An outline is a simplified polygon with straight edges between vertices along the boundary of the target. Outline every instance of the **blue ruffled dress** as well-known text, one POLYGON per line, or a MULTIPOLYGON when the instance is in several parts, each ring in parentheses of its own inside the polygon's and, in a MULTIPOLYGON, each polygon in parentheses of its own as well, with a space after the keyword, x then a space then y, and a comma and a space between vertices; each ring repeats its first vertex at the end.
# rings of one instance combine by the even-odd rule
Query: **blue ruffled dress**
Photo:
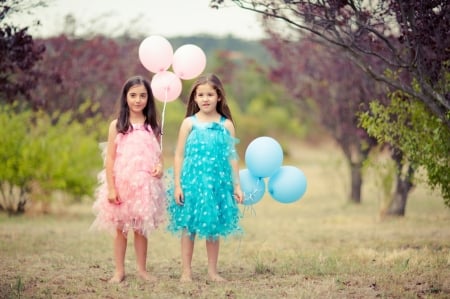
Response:
POLYGON ((173 233, 179 235, 185 230, 191 237, 195 237, 213 240, 242 232, 239 222, 241 214, 233 194, 233 170, 229 160, 237 158, 235 147, 237 141, 224 126, 226 118, 222 116, 219 122, 203 123, 198 121, 195 115, 191 117, 193 124, 192 129, 186 141, 184 156, 180 177, 184 198, 184 205, 177 205, 174 198, 174 187, 172 183, 167 192, 169 221, 168 230, 173 233))

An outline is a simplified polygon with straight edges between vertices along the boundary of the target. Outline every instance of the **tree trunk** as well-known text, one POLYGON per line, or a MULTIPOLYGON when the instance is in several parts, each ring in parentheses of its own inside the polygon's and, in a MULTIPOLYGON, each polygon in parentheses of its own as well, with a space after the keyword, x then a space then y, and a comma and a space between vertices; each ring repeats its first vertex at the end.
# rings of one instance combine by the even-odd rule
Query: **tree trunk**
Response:
POLYGON ((27 203, 27 198, 28 200, 26 189, 10 184, 9 182, 4 181, 0 183, 0 211, 4 210, 10 215, 23 214, 25 211, 25 206, 27 203))
POLYGON ((350 198, 349 199, 350 202, 356 204, 361 204, 361 190, 363 182, 362 173, 362 167, 363 163, 367 157, 371 147, 364 148, 359 144, 357 147, 351 148, 348 143, 342 142, 337 141, 341 147, 349 165, 351 174, 350 198))
POLYGON ((362 179, 361 164, 359 163, 350 163, 351 171, 351 187, 350 202, 360 204, 361 202, 361 197, 362 179))
POLYGON ((404 186, 404 182, 399 181, 398 180, 396 189, 394 194, 393 194, 391 202, 389 207, 387 211, 387 215, 396 216, 403 216, 405 215, 405 211, 408 194, 408 191, 406 191, 404 186))
POLYGON ((403 175, 402 171, 404 164, 402 160, 403 155, 398 150, 394 150, 391 156, 396 163, 397 167, 397 181, 396 188, 394 193, 389 207, 386 214, 392 216, 404 216, 405 214, 406 205, 409 193, 414 186, 412 182, 413 177, 414 173, 414 168, 409 164, 405 174, 403 175))

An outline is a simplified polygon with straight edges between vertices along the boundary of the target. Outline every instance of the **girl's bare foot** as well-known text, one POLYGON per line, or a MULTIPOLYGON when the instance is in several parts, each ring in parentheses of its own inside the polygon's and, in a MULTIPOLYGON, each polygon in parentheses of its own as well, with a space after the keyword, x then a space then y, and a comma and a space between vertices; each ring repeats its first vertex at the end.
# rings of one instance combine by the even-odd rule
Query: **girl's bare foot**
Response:
POLYGON ((226 279, 219 275, 220 274, 214 273, 216 274, 208 274, 210 280, 214 282, 223 282, 227 281, 226 279))
POLYGON ((109 283, 120 283, 124 280, 125 276, 123 273, 115 273, 113 277, 109 280, 109 283))
POLYGON ((192 274, 189 272, 183 272, 180 278, 180 282, 192 282, 192 274))
POLYGON ((145 271, 140 271, 139 270, 138 275, 142 280, 149 282, 153 282, 157 281, 157 278, 154 276, 145 271))

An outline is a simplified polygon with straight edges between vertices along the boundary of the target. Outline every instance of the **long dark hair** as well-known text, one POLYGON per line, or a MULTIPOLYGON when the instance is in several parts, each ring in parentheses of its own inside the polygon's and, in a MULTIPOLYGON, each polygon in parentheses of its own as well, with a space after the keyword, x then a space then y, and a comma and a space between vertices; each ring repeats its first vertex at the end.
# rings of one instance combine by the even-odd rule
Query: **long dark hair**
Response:
POLYGON ((233 122, 232 116, 226 100, 226 95, 221 81, 216 75, 212 74, 206 74, 199 77, 194 83, 191 89, 187 105, 186 117, 193 115, 199 111, 200 109, 195 101, 196 92, 198 85, 209 84, 213 87, 217 94, 220 99, 216 106, 216 111, 220 114, 228 119, 233 122))
POLYGON ((145 117, 145 121, 144 123, 147 130, 150 126, 156 137, 161 133, 161 129, 159 125, 156 107, 154 98, 149 82, 141 76, 133 76, 126 81, 123 86, 120 98, 120 108, 116 128, 119 133, 126 133, 133 129, 130 122, 130 113, 127 101, 127 94, 130 88, 136 85, 143 85, 146 89, 148 98, 147 103, 143 110, 143 113, 145 117))

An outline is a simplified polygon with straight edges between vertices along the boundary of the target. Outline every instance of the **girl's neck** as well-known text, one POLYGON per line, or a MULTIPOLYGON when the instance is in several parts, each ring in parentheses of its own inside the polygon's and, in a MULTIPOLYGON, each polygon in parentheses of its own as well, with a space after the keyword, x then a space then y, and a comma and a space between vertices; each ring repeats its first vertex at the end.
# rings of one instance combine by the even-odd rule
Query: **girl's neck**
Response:
POLYGON ((146 117, 142 114, 130 114, 130 119, 129 117, 130 123, 135 124, 144 124, 146 119, 146 117))
POLYGON ((203 111, 200 111, 195 114, 195 115, 197 119, 201 122, 215 122, 220 120, 221 115, 217 111, 210 113, 207 114, 202 112, 203 111))

